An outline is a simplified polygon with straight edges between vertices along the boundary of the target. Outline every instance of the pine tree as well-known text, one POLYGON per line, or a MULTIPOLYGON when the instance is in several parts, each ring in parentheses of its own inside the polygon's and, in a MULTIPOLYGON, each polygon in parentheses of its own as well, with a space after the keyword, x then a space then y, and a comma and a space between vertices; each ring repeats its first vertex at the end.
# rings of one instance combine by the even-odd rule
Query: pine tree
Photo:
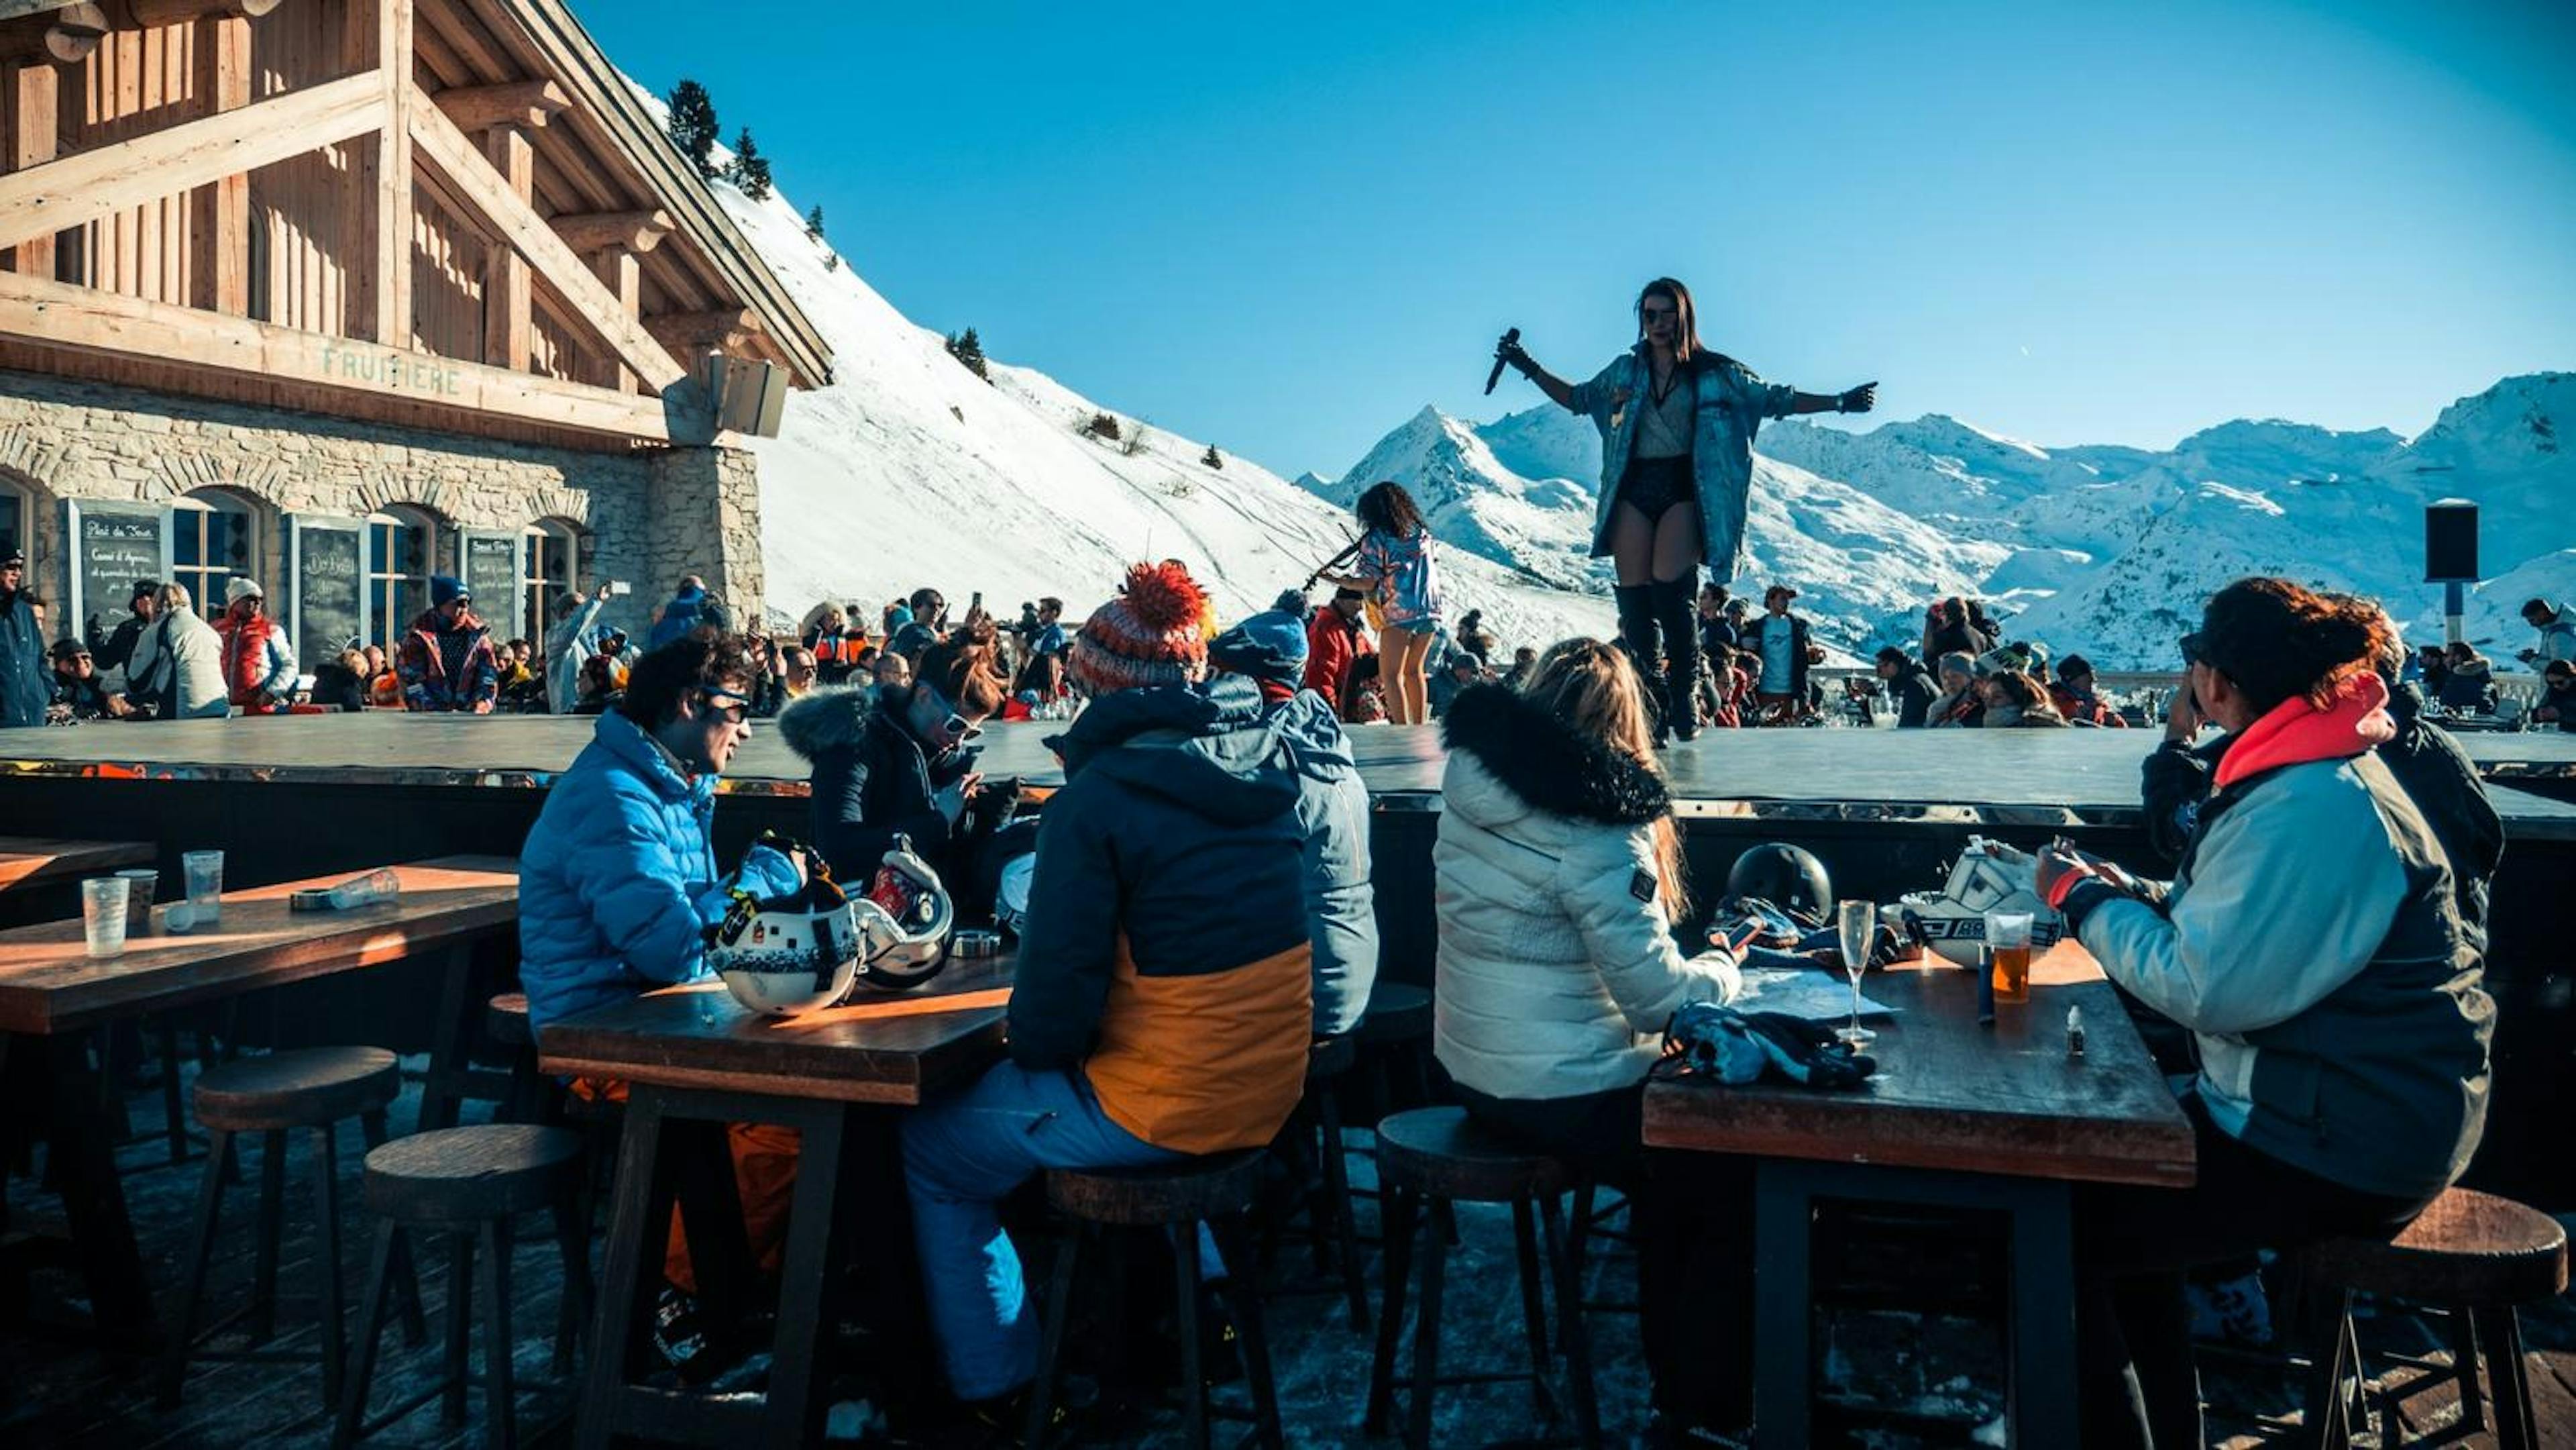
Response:
POLYGON ((769 161, 758 153, 750 129, 746 126, 740 130, 733 146, 734 156, 729 177, 748 199, 758 201, 767 199, 773 190, 769 161))
POLYGON ((669 97, 668 136, 674 144, 692 163, 702 178, 712 180, 717 173, 711 159, 711 149, 718 135, 718 121, 710 96, 699 82, 684 78, 675 85, 669 97))
POLYGON ((819 202, 810 209, 807 219, 807 237, 818 244, 825 240, 824 212, 819 202))
POLYGON ((975 329, 969 326, 962 334, 948 334, 946 341, 947 349, 961 364, 989 383, 990 377, 986 359, 981 349, 980 340, 975 329))
POLYGON ((1215 445, 1210 443, 1200 461, 1203 466, 1213 469, 1223 469, 1223 459, 1215 445))

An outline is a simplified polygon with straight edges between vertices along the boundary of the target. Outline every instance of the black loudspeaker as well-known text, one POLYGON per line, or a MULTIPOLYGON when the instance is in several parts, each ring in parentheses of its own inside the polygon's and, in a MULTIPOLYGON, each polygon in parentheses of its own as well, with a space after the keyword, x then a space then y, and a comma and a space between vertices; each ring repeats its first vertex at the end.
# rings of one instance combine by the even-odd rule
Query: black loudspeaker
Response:
POLYGON ((2478 505, 2467 501, 2448 500, 2427 506, 2425 513, 2425 582, 2473 582, 2480 578, 2478 563, 2478 505))

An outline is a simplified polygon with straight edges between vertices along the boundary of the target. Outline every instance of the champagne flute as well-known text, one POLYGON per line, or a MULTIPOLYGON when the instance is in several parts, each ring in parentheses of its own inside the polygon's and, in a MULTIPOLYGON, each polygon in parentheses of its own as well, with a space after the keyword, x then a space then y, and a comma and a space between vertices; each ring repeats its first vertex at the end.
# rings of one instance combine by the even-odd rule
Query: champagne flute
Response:
POLYGON ((1870 960, 1876 928, 1876 911, 1873 901, 1841 901, 1835 910, 1841 956, 1851 990, 1851 1015, 1849 1023, 1837 1036, 1848 1045, 1859 1046, 1875 1039, 1875 1032, 1859 1025, 1858 1018, 1861 1003, 1860 982, 1870 960))

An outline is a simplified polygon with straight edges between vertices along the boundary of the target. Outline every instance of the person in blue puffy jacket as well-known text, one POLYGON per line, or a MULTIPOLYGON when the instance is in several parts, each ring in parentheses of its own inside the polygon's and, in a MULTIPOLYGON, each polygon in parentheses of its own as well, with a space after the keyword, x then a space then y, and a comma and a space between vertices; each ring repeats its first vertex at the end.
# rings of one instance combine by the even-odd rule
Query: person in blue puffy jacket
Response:
MULTIPOLYGON (((728 883, 719 872, 710 836, 718 774, 753 730, 749 710, 754 671, 742 640, 691 636, 649 653, 636 665, 618 708, 600 716, 593 741, 555 782, 523 849, 519 877, 521 976, 536 1032, 580 1012, 705 975, 704 929, 725 915, 728 883)), ((773 1124, 734 1124, 729 1134, 746 1229, 757 1263, 774 1273, 782 1248, 796 1162, 796 1134, 773 1124)), ((670 1281, 656 1333, 657 1345, 686 1379, 712 1372, 720 1356, 705 1352, 709 1334, 695 1327, 694 1282, 675 1215, 665 1272, 670 1281)), ((785 854, 755 845, 741 864, 740 885, 764 898, 792 894, 802 883, 802 872, 785 854)), ((595 1100, 623 1100, 625 1084, 585 1079, 573 1083, 574 1093, 595 1100)))

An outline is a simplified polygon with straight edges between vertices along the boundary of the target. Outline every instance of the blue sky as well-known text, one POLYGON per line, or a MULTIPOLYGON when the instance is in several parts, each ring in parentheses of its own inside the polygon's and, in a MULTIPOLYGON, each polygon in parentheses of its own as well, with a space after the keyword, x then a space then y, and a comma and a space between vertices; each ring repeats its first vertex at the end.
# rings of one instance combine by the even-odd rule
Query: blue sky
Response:
POLYGON ((1628 307, 1644 279, 1670 272, 1697 293, 1706 341, 1772 377, 1823 392, 1879 378, 1882 417, 1942 411, 2035 442, 2162 445, 2239 415, 2419 432, 2445 404, 2511 373, 2576 366, 2576 6, 2553 0, 2419 4, 1584 4, 866 5, 791 7, 748 26, 701 2, 576 0, 580 16, 620 65, 658 91, 687 74, 711 88, 727 138, 747 122, 797 205, 821 204, 842 254, 907 316, 944 331, 976 325, 994 357, 1035 366, 1102 402, 1289 472, 1341 470, 1425 402, 1480 419, 1538 401, 1516 378, 1479 397, 1493 337, 1508 323, 1560 375, 1586 375, 1634 337, 1628 307))

